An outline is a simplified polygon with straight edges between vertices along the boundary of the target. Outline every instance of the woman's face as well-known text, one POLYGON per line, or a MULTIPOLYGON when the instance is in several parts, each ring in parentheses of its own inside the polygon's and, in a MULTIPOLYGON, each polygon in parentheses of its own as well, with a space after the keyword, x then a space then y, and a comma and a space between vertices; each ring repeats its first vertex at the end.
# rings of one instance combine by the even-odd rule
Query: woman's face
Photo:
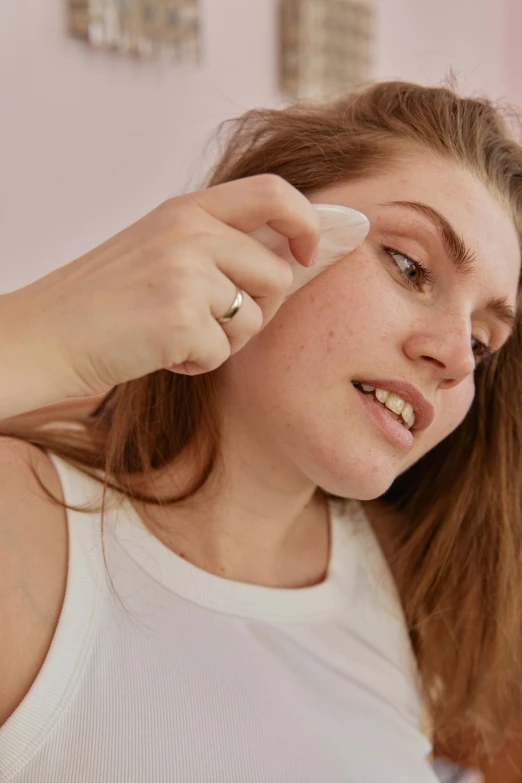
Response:
POLYGON ((330 267, 289 298, 266 328, 223 366, 224 402, 237 436, 246 431, 249 442, 280 471, 285 467, 332 493, 366 500, 381 495, 396 477, 455 429, 465 416, 474 397, 474 370, 488 350, 497 351, 509 337, 510 327, 505 318, 508 308, 515 308, 521 255, 516 232, 509 214, 475 177, 451 162, 424 153, 406 156, 395 169, 370 179, 328 187, 313 193, 312 202, 347 205, 363 212, 371 222, 370 234, 359 248, 330 267), (398 395, 387 402, 401 406, 401 400, 412 405, 416 420, 410 431, 382 405, 353 384, 375 386, 398 395))

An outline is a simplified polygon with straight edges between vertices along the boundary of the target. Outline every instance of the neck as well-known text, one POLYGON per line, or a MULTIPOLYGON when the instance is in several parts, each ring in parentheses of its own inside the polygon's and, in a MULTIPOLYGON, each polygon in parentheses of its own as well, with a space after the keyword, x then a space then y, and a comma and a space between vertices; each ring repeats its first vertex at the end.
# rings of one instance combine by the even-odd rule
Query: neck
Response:
MULTIPOLYGON (((294 588, 312 585, 324 580, 329 559, 329 518, 326 500, 313 484, 296 471, 286 470, 241 439, 229 437, 224 439, 222 451, 226 460, 221 463, 210 482, 193 497, 178 504, 164 507, 134 502, 135 508, 146 525, 169 548, 198 567, 227 579, 274 587, 294 588)), ((157 477, 154 489, 160 498, 179 491, 194 473, 187 460, 157 477)))
POLYGON ((404 519, 401 514, 391 507, 377 499, 363 502, 363 507, 369 522, 379 543, 393 576, 397 579, 396 565, 395 558, 397 551, 397 543, 401 530, 404 525, 404 519))

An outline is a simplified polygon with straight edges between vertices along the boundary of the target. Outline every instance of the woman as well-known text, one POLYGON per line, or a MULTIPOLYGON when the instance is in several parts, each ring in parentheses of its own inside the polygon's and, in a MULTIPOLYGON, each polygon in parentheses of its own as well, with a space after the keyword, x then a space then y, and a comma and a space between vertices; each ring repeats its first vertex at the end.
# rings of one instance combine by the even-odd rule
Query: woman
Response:
POLYGON ((2 323, 15 342, 2 347, 4 375, 0 415, 6 418, 67 397, 111 393, 79 431, 48 422, 6 422, 2 467, 3 626, 10 628, 0 654, 12 673, 4 692, 0 736, 1 781, 323 781, 433 781, 428 744, 420 728, 423 702, 438 737, 457 737, 469 754, 490 747, 521 711, 520 519, 521 351, 518 307, 522 218, 522 154, 490 102, 459 98, 451 90, 385 82, 347 96, 336 104, 251 112, 238 121, 206 190, 173 200, 94 252, 3 299, 2 323), (267 224, 286 237, 297 260, 308 265, 317 241, 317 217, 310 202, 345 205, 367 214, 372 228, 364 243, 284 301, 292 281, 285 263, 247 234, 267 224), (49 494, 66 501, 68 510, 47 500, 49 494), (105 506, 100 509, 101 482, 107 485, 105 506))

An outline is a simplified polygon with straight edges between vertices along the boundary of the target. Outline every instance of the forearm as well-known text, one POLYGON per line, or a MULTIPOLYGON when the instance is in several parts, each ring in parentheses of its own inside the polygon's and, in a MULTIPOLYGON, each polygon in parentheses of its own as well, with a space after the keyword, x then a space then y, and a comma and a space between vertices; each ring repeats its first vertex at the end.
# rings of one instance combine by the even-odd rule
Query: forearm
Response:
POLYGON ((39 328, 38 320, 25 314, 15 294, 0 295, 0 420, 13 417, 62 400, 71 396, 63 375, 63 370, 56 348, 43 328, 39 328))

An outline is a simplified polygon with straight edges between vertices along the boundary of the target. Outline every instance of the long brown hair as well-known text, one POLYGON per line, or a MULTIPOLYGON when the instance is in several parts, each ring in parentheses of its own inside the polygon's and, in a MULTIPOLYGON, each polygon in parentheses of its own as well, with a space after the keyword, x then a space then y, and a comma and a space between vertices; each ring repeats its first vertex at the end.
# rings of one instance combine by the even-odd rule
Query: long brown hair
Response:
MULTIPOLYGON (((522 328, 518 319, 513 337, 490 363, 476 370, 476 398, 464 424, 397 480, 383 500, 401 513, 403 520, 393 565, 427 700, 437 736, 458 735, 469 750, 490 746, 522 713, 522 328)), ((502 112, 488 100, 463 98, 447 87, 425 87, 399 82, 374 84, 327 105, 301 104, 278 110, 254 110, 224 126, 226 145, 207 184, 211 185, 266 172, 277 174, 305 193, 340 182, 372 175, 396 160, 401 150, 416 146, 457 162, 478 176, 509 210, 517 229, 522 236, 522 149, 511 137, 502 112)), ((103 470, 103 481, 131 497, 162 504, 179 502, 180 496, 164 499, 136 490, 135 477, 147 477, 191 451, 201 458, 183 498, 195 495, 214 473, 221 440, 214 374, 188 377, 160 371, 115 388, 94 415, 83 420, 83 430, 73 431, 49 420, 44 428, 23 424, 23 418, 12 420, 4 432, 55 452, 88 473, 103 470)))

